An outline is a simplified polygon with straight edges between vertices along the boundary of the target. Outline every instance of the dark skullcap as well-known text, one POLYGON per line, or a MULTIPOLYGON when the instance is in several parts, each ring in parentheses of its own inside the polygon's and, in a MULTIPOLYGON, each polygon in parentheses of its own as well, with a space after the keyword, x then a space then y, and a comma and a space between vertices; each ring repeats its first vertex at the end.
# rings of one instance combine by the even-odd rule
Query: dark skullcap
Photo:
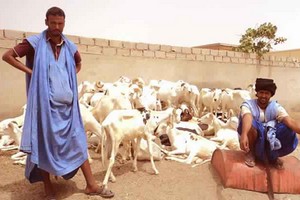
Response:
POLYGON ((257 78, 256 80, 255 87, 255 91, 257 92, 261 90, 266 90, 271 92, 272 96, 275 94, 277 87, 273 80, 273 79, 257 78))

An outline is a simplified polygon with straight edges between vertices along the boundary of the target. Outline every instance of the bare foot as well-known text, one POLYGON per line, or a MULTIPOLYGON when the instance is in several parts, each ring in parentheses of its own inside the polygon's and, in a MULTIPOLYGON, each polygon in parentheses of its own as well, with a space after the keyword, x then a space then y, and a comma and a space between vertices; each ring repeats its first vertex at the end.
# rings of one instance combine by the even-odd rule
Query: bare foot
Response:
POLYGON ((50 183, 44 184, 45 195, 47 200, 54 200, 55 198, 55 193, 52 185, 51 182, 50 183))
POLYGON ((98 195, 104 198, 110 198, 114 197, 114 193, 110 190, 106 189, 102 186, 99 187, 98 184, 95 188, 95 186, 91 187, 86 187, 85 192, 85 194, 93 196, 96 195, 98 195))
POLYGON ((283 160, 282 160, 279 158, 275 159, 277 160, 271 161, 271 163, 275 168, 279 170, 283 170, 284 169, 284 165, 283 160))
POLYGON ((246 153, 245 156, 245 164, 249 167, 254 167, 255 165, 255 158, 252 152, 250 151, 246 153))
POLYGON ((84 191, 86 194, 92 193, 98 191, 99 190, 99 186, 97 185, 93 185, 95 186, 87 186, 84 191))
POLYGON ((55 194, 52 183, 51 182, 50 178, 50 174, 47 172, 43 170, 39 170, 41 171, 42 178, 43 176, 44 189, 46 197, 46 199, 55 199, 55 194))

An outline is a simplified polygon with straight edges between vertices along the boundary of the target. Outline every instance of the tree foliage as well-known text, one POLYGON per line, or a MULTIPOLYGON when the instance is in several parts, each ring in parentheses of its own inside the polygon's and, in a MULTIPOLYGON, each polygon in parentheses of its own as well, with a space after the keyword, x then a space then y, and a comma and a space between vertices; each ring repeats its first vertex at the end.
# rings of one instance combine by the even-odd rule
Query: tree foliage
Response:
POLYGON ((247 28, 246 33, 242 35, 241 39, 239 40, 240 44, 237 48, 236 50, 239 51, 249 53, 256 53, 259 58, 260 58, 266 53, 270 51, 274 45, 277 45, 285 42, 288 39, 281 37, 276 37, 277 27, 278 26, 276 26, 269 22, 270 23, 265 23, 261 24, 258 28, 247 28))

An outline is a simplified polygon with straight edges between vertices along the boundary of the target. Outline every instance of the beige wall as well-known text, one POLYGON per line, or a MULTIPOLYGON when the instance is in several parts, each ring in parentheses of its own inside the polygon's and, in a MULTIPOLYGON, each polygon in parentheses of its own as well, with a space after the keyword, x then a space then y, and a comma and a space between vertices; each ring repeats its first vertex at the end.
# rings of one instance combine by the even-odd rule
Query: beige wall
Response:
POLYGON ((291 49, 291 50, 275 51, 269 52, 268 55, 279 57, 281 56, 282 57, 293 57, 299 61, 300 57, 300 49, 291 49))
MULTIPOLYGON (((255 81, 256 77, 269 77, 275 79, 276 83, 279 88, 274 98, 284 105, 291 114, 300 113, 300 79, 299 81, 300 70, 299 63, 292 58, 277 58, 273 56, 266 58, 258 65, 254 54, 244 54, 239 52, 223 51, 182 47, 176 47, 164 45, 139 43, 132 43, 121 41, 116 41, 101 39, 85 38, 74 36, 69 37, 78 45, 83 61, 82 69, 78 76, 78 83, 84 80, 95 81, 99 80, 107 82, 112 82, 116 80, 121 76, 126 76, 130 78, 140 77, 144 78, 147 82, 152 79, 183 80, 196 85, 200 88, 205 87, 211 87, 228 88, 240 87, 244 88, 255 81)), ((5 63, 1 59, 0 64, 1 70, 0 77, 1 83, 0 90, 1 94, 0 99, 0 120, 9 117, 15 116, 19 113, 19 109, 25 104, 25 87, 24 74, 5 63)), ((24 36, 30 35, 29 34, 17 31, 0 30, 0 54, 16 44, 24 36)))

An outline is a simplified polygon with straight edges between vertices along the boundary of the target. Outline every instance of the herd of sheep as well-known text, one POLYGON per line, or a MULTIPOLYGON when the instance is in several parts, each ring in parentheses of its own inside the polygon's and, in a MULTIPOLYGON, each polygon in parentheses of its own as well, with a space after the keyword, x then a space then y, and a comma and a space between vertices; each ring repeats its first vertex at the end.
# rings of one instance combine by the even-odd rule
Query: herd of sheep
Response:
MULTIPOLYGON (((239 150, 239 143, 237 130, 238 122, 239 108, 242 102, 253 97, 254 89, 251 85, 244 89, 222 88, 200 88, 180 79, 176 82, 164 80, 150 80, 148 84, 141 78, 131 79, 123 76, 111 83, 83 81, 78 86, 78 100, 81 114, 89 145, 95 147, 95 151, 101 152, 103 165, 107 171, 103 184, 107 185, 108 180, 116 180, 111 170, 116 157, 120 155, 122 161, 133 159, 133 170, 137 170, 136 160, 150 160, 155 174, 158 174, 154 161, 164 159, 197 165, 209 161, 217 148, 239 150)), ((27 105, 22 108, 21 115, 0 121, 0 151, 18 150, 22 134, 22 128, 27 105)), ((18 152, 11 156, 14 163, 24 165, 26 160, 26 154, 18 152)))

